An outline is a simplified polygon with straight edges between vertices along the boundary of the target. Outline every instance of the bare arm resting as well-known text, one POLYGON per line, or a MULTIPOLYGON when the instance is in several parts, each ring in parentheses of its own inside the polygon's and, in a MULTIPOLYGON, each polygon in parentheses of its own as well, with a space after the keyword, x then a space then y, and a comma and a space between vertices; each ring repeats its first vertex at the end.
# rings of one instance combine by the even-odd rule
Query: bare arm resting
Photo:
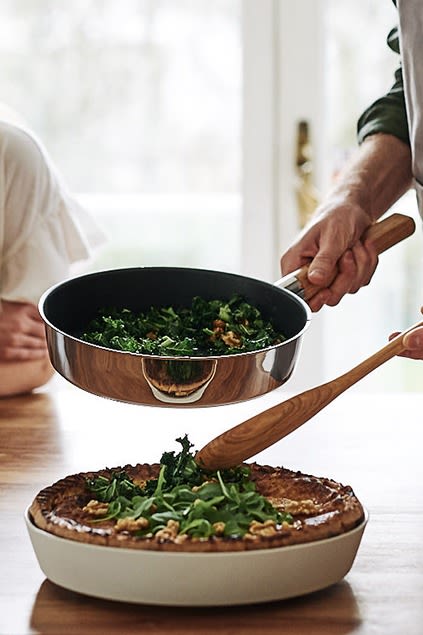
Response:
POLYGON ((54 372, 49 362, 44 327, 36 306, 28 303, 20 303, 3 301, 0 314, 0 397, 28 392, 46 383, 52 376, 54 372))
POLYGON ((33 361, 19 362, 8 361, 10 362, 0 361, 0 398, 3 397, 27 393, 47 383, 55 372, 46 355, 45 359, 33 361))
POLYGON ((47 347, 44 326, 36 306, 30 303, 12 302, 3 300, 1 304, 0 315, 0 361, 26 361, 42 359, 46 357, 47 353, 47 347))

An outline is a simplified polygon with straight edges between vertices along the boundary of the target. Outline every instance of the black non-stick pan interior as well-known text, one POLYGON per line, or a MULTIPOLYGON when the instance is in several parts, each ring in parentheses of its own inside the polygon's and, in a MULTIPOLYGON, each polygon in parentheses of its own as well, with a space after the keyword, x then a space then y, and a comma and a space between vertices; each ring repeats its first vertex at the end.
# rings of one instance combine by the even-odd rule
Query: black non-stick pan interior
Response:
POLYGON ((281 331, 288 338, 295 337, 304 327, 308 318, 303 302, 294 295, 267 282, 230 273, 197 269, 164 267, 140 267, 97 272, 71 279, 57 286, 46 295, 43 305, 44 316, 55 328, 67 334, 77 337, 82 333, 91 319, 95 317, 99 309, 116 308, 127 308, 139 313, 152 307, 171 306, 177 307, 189 306, 194 295, 207 299, 228 299, 236 293, 260 310, 265 318, 272 321, 276 329, 281 331))

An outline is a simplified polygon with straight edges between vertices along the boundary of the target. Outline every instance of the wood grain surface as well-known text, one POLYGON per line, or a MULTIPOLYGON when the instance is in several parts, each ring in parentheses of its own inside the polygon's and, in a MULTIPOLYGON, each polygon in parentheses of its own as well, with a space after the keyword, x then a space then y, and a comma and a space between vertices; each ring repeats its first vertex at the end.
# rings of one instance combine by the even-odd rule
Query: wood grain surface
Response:
POLYGON ((263 634, 316 635, 346 634, 375 635, 423 635, 423 460, 423 394, 394 395, 345 394, 293 434, 254 458, 261 462, 333 478, 352 487, 371 515, 354 565, 344 580, 328 589, 300 598, 267 604, 225 608, 172 608, 124 604, 89 598, 61 588, 46 580, 37 563, 23 521, 24 510, 40 489, 66 475, 79 471, 142 461, 155 462, 164 450, 176 449, 175 438, 187 432, 197 448, 228 428, 283 399, 280 390, 250 402, 231 406, 187 411, 125 405, 89 395, 58 380, 41 393, 0 400, 0 635, 83 635, 184 634, 259 635, 263 634))

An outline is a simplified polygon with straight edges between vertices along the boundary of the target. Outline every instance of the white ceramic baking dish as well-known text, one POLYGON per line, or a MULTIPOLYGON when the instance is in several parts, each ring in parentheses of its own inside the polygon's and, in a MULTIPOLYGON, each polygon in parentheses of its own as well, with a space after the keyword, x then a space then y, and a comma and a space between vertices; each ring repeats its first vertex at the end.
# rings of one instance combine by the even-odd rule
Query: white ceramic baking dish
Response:
POLYGON ((201 606, 238 605, 279 600, 307 594, 327 587, 343 579, 353 565, 368 518, 367 511, 363 522, 351 531, 335 537, 314 542, 278 548, 237 552, 213 553, 173 553, 92 545, 58 537, 36 527, 33 523, 28 510, 25 511, 25 521, 33 547, 41 569, 49 580, 64 588, 98 598, 144 604, 178 606, 201 606))

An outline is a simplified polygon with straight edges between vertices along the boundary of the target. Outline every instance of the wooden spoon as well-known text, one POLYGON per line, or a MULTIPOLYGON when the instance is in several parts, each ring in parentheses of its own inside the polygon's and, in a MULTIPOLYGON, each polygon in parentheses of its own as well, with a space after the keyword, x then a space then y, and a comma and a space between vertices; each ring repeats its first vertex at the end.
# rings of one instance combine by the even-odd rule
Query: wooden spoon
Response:
POLYGON ((338 396, 378 367, 405 349, 403 339, 406 334, 417 327, 423 325, 423 321, 420 321, 394 338, 385 346, 368 358, 344 374, 333 380, 299 394, 235 426, 212 440, 197 453, 195 459, 198 464, 205 469, 214 470, 232 467, 255 455, 281 439, 302 425, 321 410, 338 396))

